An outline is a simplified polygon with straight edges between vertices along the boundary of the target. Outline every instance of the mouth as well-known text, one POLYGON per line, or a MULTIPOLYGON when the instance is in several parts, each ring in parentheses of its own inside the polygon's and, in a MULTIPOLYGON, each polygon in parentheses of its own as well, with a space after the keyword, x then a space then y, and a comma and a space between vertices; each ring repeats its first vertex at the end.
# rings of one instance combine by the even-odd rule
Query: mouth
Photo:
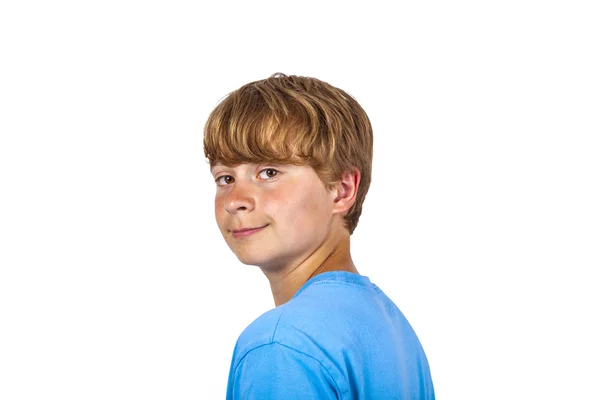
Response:
POLYGON ((231 231, 234 238, 241 238, 250 236, 255 233, 260 231, 265 228, 268 224, 261 227, 251 228, 245 228, 237 230, 233 230, 231 231))

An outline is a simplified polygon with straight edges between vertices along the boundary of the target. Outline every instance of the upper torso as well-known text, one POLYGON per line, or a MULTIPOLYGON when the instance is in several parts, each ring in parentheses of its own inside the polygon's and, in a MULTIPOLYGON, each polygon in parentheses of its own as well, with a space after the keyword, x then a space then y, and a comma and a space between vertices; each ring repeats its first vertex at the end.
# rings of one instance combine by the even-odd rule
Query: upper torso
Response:
MULTIPOLYGON (((232 361, 228 391, 228 398, 237 398, 261 385, 277 384, 274 379, 294 380, 294 369, 303 368, 295 363, 309 363, 311 370, 311 381, 318 381, 310 393, 321 396, 321 391, 332 391, 329 398, 348 399, 434 399, 434 394, 429 367, 424 351, 414 331, 404 316, 392 301, 375 285, 367 277, 347 272, 338 271, 322 273, 309 280, 294 296, 290 301, 262 315, 243 332, 237 342, 232 361), (281 367, 290 373, 282 378, 278 371, 281 367), (293 353, 290 361, 286 354, 280 358, 281 352, 293 353)), ((281 382, 282 386, 289 383, 293 393, 293 382, 281 382)))

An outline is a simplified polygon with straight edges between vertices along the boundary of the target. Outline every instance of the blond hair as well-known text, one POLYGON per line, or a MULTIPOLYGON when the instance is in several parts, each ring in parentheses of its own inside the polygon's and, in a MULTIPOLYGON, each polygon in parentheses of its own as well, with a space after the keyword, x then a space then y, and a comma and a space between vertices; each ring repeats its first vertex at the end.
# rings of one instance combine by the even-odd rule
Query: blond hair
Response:
POLYGON ((233 165, 252 162, 264 162, 283 163, 311 166, 328 189, 342 177, 343 173, 358 168, 361 178, 355 202, 344 217, 346 226, 350 233, 354 231, 362 211, 362 206, 371 182, 373 139, 372 129, 368 116, 355 99, 342 90, 315 78, 285 75, 278 73, 266 79, 248 83, 225 97, 210 114, 204 129, 204 152, 211 166, 216 164, 233 165))

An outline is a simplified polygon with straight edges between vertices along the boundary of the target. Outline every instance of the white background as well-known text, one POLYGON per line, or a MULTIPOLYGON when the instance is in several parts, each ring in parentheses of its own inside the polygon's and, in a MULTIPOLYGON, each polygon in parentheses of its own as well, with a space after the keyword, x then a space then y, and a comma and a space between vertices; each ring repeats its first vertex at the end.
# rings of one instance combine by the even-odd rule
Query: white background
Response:
POLYGON ((214 187, 202 150, 202 129, 206 116, 223 96, 242 85, 278 72, 318 77, 356 96, 371 118, 376 139, 373 182, 352 244, 355 264, 399 305, 418 333, 428 355, 438 399, 533 399, 600 398, 598 279, 595 274, 600 264, 600 172, 598 137, 600 133, 600 16, 592 1, 522 1, 388 2, 237 2, 153 1, 53 2, 3 1, 0 10, 0 399, 223 399, 234 341, 244 327, 273 304, 267 281, 258 269, 240 264, 221 239, 212 214, 214 187))

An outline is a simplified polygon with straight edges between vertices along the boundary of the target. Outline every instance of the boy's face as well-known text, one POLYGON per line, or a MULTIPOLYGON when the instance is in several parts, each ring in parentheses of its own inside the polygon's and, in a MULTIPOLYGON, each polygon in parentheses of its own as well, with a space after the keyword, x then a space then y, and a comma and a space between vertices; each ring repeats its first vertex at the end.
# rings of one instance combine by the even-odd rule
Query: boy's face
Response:
POLYGON ((230 248, 244 264, 256 265, 267 270, 276 270, 299 264, 311 254, 323 243, 331 229, 333 223, 342 218, 334 218, 335 188, 328 191, 311 166, 263 164, 248 163, 231 167, 220 165, 214 166, 211 171, 217 183, 215 202, 216 219, 221 232, 230 248))

